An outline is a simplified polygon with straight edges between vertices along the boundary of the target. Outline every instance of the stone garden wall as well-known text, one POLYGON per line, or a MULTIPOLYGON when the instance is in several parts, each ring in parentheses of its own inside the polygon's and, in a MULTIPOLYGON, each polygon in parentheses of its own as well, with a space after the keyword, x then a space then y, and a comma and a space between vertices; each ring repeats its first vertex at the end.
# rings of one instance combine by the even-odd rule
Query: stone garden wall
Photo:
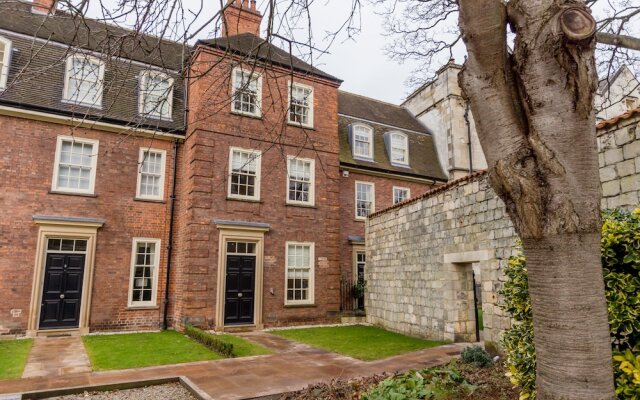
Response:
MULTIPOLYGON (((458 341, 474 341, 476 337, 473 292, 473 269, 481 288, 481 302, 484 313, 484 339, 486 343, 498 344, 500 332, 511 324, 498 305, 501 300, 498 294, 504 280, 502 271, 514 249, 517 237, 502 202, 490 187, 485 173, 477 173, 468 177, 450 183, 415 199, 371 215, 366 225, 367 263, 365 277, 367 284, 365 303, 368 322, 381 325, 389 329, 411 335, 439 340, 458 341)), ((624 116, 599 123, 598 138, 601 180, 603 184, 603 208, 621 207, 631 209, 639 205, 640 187, 640 108, 624 116)))
POLYGON ((512 253, 517 238, 510 220, 506 217, 504 205, 489 186, 485 174, 477 173, 467 178, 453 182, 401 206, 372 215, 367 224, 367 265, 365 278, 367 282, 366 309, 368 322, 384 326, 389 329, 415 336, 448 341, 475 341, 475 324, 473 284, 473 265, 478 272, 476 279, 480 282, 486 341, 496 341, 499 331, 509 326, 510 321, 497 306, 499 300, 497 292, 503 280, 501 270, 512 253))

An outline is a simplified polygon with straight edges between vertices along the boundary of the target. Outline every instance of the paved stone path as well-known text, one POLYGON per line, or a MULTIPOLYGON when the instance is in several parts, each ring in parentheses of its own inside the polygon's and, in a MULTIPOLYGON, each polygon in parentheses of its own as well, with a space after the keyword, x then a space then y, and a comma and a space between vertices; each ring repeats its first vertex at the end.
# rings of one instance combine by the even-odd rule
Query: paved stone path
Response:
POLYGON ((77 373, 88 372, 92 371, 89 360, 81 338, 76 336, 74 337, 44 337, 35 339, 33 346, 23 373, 23 378, 44 377, 53 377, 77 373))
POLYGON ((0 381, 0 395, 14 393, 29 393, 55 389, 120 384, 139 381, 148 381, 180 377, 185 378, 198 388, 204 399, 231 400, 247 399, 302 389, 310 384, 329 381, 338 378, 345 379, 433 366, 442 364, 457 356, 467 344, 453 344, 419 351, 371 362, 366 362, 291 342, 283 338, 275 337, 266 333, 258 332, 241 335, 278 352, 272 355, 210 361, 113 371, 99 372, 77 372, 56 376, 24 378, 17 380, 0 381))

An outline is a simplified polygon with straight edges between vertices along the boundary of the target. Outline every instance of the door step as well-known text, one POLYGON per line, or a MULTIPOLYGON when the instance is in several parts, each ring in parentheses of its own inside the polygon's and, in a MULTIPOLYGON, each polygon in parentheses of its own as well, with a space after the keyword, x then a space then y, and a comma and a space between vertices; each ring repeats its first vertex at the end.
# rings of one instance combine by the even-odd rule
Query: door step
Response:
POLYGON ((79 329, 65 329, 63 330, 40 330, 36 332, 36 337, 49 337, 53 338, 58 337, 62 337, 81 336, 81 333, 79 329))
POLYGON ((243 325, 239 326, 225 326, 223 330, 223 332, 228 333, 239 333, 250 332, 258 330, 258 328, 254 325, 243 325))

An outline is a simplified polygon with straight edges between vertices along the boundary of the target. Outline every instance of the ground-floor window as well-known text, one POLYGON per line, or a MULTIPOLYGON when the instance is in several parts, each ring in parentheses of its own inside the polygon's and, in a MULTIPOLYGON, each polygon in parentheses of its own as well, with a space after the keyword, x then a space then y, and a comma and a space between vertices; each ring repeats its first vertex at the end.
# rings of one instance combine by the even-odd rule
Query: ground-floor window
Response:
POLYGON ((308 243, 288 242, 286 252, 286 297, 285 304, 312 304, 314 300, 313 286, 314 280, 314 243, 308 243))
POLYGON ((160 239, 145 239, 135 238, 133 242, 130 290, 129 295, 129 306, 155 306, 157 294, 157 274, 159 263, 160 239))

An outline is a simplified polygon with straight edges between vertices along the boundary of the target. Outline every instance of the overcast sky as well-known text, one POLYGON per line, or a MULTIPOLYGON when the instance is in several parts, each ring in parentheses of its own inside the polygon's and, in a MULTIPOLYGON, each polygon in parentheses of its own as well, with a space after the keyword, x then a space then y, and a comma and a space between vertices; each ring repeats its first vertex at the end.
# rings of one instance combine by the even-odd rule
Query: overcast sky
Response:
MULTIPOLYGON (((341 89, 396 104, 405 99, 410 90, 405 84, 406 79, 417 64, 408 62, 403 64, 390 60, 384 50, 385 45, 391 42, 391 38, 384 36, 384 18, 375 7, 366 1, 362 1, 361 14, 354 23, 360 27, 360 32, 351 39, 344 30, 330 46, 329 53, 314 55, 312 64, 322 70, 344 80, 341 89)), ((317 47, 325 48, 329 43, 325 40, 327 33, 337 31, 350 14, 351 0, 317 0, 312 3, 310 12, 312 21, 313 39, 317 47)), ((205 5, 209 3, 211 7, 206 7, 198 21, 206 21, 219 10, 219 0, 203 0, 205 5)), ((302 27, 292 35, 295 40, 302 41, 307 39, 307 25, 304 21, 298 25, 302 27)), ((199 8, 201 0, 183 0, 184 5, 193 9, 199 8)), ((258 9, 265 11, 268 0, 258 0, 258 9)), ((199 34, 198 38, 213 36, 213 28, 199 34)), ((266 28, 264 20, 262 30, 263 35, 266 28)))

